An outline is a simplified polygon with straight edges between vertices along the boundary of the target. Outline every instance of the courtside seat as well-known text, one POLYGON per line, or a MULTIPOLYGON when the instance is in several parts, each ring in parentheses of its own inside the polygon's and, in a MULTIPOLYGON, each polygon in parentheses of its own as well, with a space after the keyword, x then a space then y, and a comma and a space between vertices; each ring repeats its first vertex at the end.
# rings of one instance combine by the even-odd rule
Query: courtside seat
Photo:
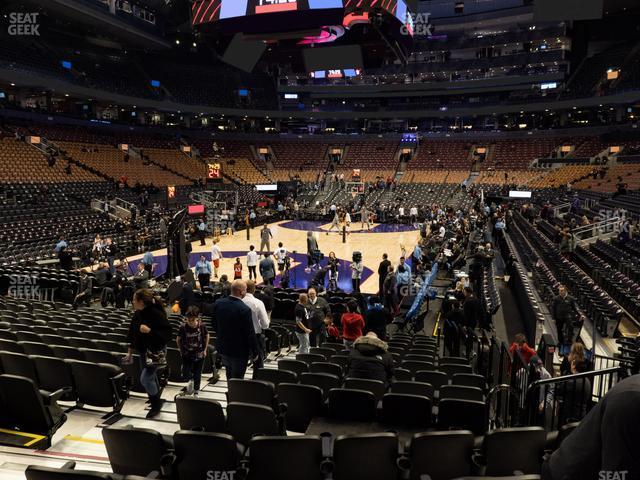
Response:
POLYGON ((63 425, 67 417, 57 404, 57 400, 61 398, 65 391, 59 390, 51 393, 40 391, 34 381, 28 378, 13 375, 3 374, 0 378, 0 424, 3 428, 44 435, 46 440, 41 448, 49 448, 52 436, 58 428, 63 425))

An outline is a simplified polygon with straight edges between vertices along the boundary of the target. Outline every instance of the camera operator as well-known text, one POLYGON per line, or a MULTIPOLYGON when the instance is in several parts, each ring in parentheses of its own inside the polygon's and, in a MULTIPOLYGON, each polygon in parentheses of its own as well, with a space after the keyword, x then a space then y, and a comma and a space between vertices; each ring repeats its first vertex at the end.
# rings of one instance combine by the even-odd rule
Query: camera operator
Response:
POLYGON ((360 288, 361 280, 364 269, 362 259, 362 254, 359 252, 354 252, 352 258, 353 262, 349 265, 352 271, 352 287, 354 293, 360 293, 360 288))

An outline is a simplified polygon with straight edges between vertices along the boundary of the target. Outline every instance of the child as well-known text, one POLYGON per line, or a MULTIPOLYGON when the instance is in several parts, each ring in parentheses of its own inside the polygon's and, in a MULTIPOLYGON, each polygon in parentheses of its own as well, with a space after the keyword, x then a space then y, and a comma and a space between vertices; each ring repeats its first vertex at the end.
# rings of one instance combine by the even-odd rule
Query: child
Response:
POLYGON ((210 337, 205 325, 201 321, 199 309, 191 305, 187 311, 185 323, 181 325, 176 340, 177 345, 180 351, 182 358, 182 373, 183 379, 189 382, 185 390, 185 394, 197 396, 200 388, 202 370, 204 362, 208 349, 210 337))
POLYGON ((236 261, 234 265, 234 280, 242 279, 242 268, 243 268, 239 258, 236 258, 236 261))

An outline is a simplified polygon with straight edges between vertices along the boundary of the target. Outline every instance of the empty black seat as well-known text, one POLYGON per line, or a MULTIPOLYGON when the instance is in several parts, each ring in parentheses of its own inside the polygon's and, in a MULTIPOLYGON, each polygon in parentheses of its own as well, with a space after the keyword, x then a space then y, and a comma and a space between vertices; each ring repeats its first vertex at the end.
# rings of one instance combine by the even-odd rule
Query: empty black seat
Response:
POLYGON ((32 359, 28 356, 20 353, 0 352, 0 363, 3 373, 13 375, 29 378, 37 385, 39 385, 39 380, 35 366, 32 359))
POLYGON ((176 459, 175 469, 180 480, 199 479, 206 479, 211 478, 211 472, 236 472, 240 464, 241 454, 235 441, 230 435, 222 433, 202 432, 180 430, 174 433, 173 440, 176 459))
POLYGON ((445 385, 440 388, 440 392, 439 399, 449 398, 467 400, 471 400, 481 402, 485 401, 484 395, 482 390, 475 387, 471 387, 455 385, 445 385))
POLYGON ((113 475, 96 471, 80 470, 76 470, 72 467, 75 466, 75 462, 69 462, 70 465, 66 464, 59 469, 55 468, 31 465, 26 468, 25 475, 27 480, 112 480, 113 475))
POLYGON ((344 384, 344 388, 348 389, 363 390, 371 392, 374 396, 377 403, 380 401, 385 393, 386 389, 386 385, 382 381, 378 380, 365 379, 355 378, 346 378, 344 384))
POLYGON ((455 385, 467 386, 479 388, 484 391, 486 387, 486 382, 485 378, 481 375, 465 373, 459 373, 452 376, 452 384, 455 385))
POLYGON ((309 371, 309 367, 308 364, 302 361, 297 360, 281 359, 283 360, 278 360, 277 364, 279 369, 291 371, 295 373, 299 376, 303 373, 309 371))
POLYGON ((201 430, 205 432, 216 432, 221 433, 226 432, 226 422, 223 409, 220 403, 212 399, 198 398, 182 396, 175 397, 178 422, 182 430, 201 430))
POLYGON ((435 368, 434 364, 429 362, 413 360, 409 360, 401 362, 401 368, 408 370, 414 375, 419 371, 425 371, 434 370, 435 368))
POLYGON ((327 398, 330 390, 341 386, 341 381, 338 376, 325 373, 311 373, 307 372, 300 375, 300 383, 304 385, 311 385, 319 387, 323 393, 323 397, 327 398))
POLYGON ((441 386, 448 384, 449 379, 447 375, 442 372, 428 371, 418 371, 415 376, 415 380, 417 381, 431 384, 435 390, 439 390, 441 386))
POLYGON ((297 375, 293 372, 285 370, 279 369, 262 368, 258 368, 253 370, 253 380, 259 380, 269 382, 277 386, 278 384, 283 383, 297 383, 297 375))
POLYGON ((27 355, 38 355, 43 356, 56 357, 55 353, 51 346, 41 343, 24 341, 26 342, 18 342, 23 347, 24 351, 27 355))
POLYGON ((57 400, 65 393, 61 390, 44 395, 38 388, 36 384, 30 378, 4 374, 0 376, 0 410, 2 414, 0 418, 0 426, 7 429, 45 435, 47 439, 38 447, 49 448, 52 434, 66 421, 66 416, 57 404, 57 400))
POLYGON ((312 419, 321 414, 323 406, 323 392, 319 387, 312 385, 307 385, 288 383, 282 383, 277 386, 277 390, 279 401, 286 404, 286 429, 292 431, 302 433, 306 431, 312 419))
POLYGON ((75 360, 83 361, 86 360, 82 351, 76 347, 66 346, 59 346, 55 345, 51 347, 55 353, 56 358, 75 360))
POLYGON ((469 361, 465 358, 461 357, 443 357, 439 360, 441 364, 452 364, 469 365, 469 361))
POLYGON ((0 339, 0 352, 24 353, 25 353, 23 346, 16 341, 8 339, 0 339))
POLYGON ((35 367, 38 376, 40 389, 50 391, 54 391, 66 388, 69 392, 62 396, 60 400, 72 401, 76 400, 74 379, 72 373, 70 364, 61 359, 53 357, 32 356, 31 358, 35 367))
POLYGON ((473 433, 469 431, 451 431, 447 432, 436 432, 420 433, 413 436, 409 446, 410 470, 410 480, 420 480, 424 478, 430 478, 434 480, 448 480, 469 475, 472 471, 472 459, 474 443, 473 433))
POLYGON ((89 362, 95 363, 99 363, 110 364, 115 366, 119 366, 123 355, 121 353, 109 352, 101 350, 92 349, 84 348, 79 348, 79 350, 83 355, 85 360, 89 362))
POLYGON ((546 440, 546 433, 542 427, 522 427, 520 428, 508 428, 490 431, 485 435, 482 450, 486 464, 485 475, 500 476, 514 475, 520 472, 526 474, 540 474, 546 440))
POLYGON ((397 478, 398 437, 393 433, 372 433, 372 434, 340 436, 334 441, 333 456, 334 464, 333 479, 338 480, 388 480, 397 478), (353 461, 362 457, 366 454, 366 461, 353 461))
POLYGON ((434 392, 434 388, 431 384, 423 382, 411 381, 396 381, 391 384, 390 389, 390 393, 397 393, 415 395, 423 396, 432 399, 434 392))
POLYGON ((247 446, 251 438, 256 435, 280 435, 285 433, 273 410, 271 408, 261 405, 231 402, 227 406, 227 428, 231 435, 239 442, 243 445, 247 446))
POLYGON ((328 414, 330 418, 346 421, 352 421, 371 422, 375 420, 376 414, 376 400, 374 395, 370 391, 335 388, 329 392, 328 403, 328 414))
POLYGON ((146 476, 153 472, 161 472, 161 459, 167 452, 167 446, 161 434, 156 431, 149 429, 126 426, 124 427, 111 427, 103 428, 102 434, 112 471, 117 474, 126 475, 137 475, 146 476))
POLYGON ((315 362, 321 362, 326 360, 326 357, 324 355, 308 353, 309 354, 296 354, 296 360, 304 362, 308 365, 310 365, 315 362))
POLYGON ((231 379, 228 382, 228 386, 227 399, 229 403, 234 402, 247 403, 266 406, 270 408, 277 409, 277 398, 275 392, 275 387, 273 383, 259 380, 231 379))
POLYGON ((310 354, 314 354, 321 355, 325 357, 325 360, 327 360, 333 355, 336 353, 336 350, 332 348, 320 347, 311 347, 310 350, 310 354))
POLYGON ((249 480, 297 480, 301 479, 322 480, 324 476, 321 471, 321 466, 323 458, 321 437, 314 436, 276 437, 258 436, 252 439, 250 443, 249 468, 249 480))
POLYGON ((334 375, 340 377, 342 377, 343 370, 341 366, 337 364, 328 362, 313 362, 309 368, 309 372, 314 373, 326 373, 334 375))
POLYGON ((79 403, 97 407, 111 407, 113 412, 119 412, 128 396, 128 392, 125 385, 125 374, 120 368, 113 365, 105 364, 96 364, 88 362, 75 360, 68 360, 73 374, 77 399, 79 403))
POLYGON ((439 428, 448 429, 459 429, 470 430, 476 435, 483 435, 487 427, 487 421, 485 408, 485 404, 482 402, 454 399, 444 399, 439 402, 438 411, 438 424, 439 428))
POLYGON ((451 378, 454 374, 465 373, 472 373, 472 367, 469 365, 445 363, 440 362, 438 367, 438 371, 444 372, 451 378))
POLYGON ((431 425, 431 410, 432 404, 431 399, 427 397, 408 394, 392 393, 386 393, 382 399, 382 422, 389 425, 409 426, 413 427, 426 428, 431 425))

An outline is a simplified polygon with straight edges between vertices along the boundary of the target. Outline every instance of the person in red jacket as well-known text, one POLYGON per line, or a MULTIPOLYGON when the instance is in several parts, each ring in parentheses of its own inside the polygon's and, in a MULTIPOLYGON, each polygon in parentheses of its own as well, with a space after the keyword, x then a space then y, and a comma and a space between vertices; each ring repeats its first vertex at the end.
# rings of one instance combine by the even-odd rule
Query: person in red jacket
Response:
POLYGON ((342 315, 341 319, 343 342, 346 347, 351 348, 355 340, 363 335, 363 331, 365 327, 365 323, 362 315, 358 311, 358 307, 356 301, 352 300, 347 303, 347 311, 342 315))
POLYGON ((515 335, 514 341, 510 347, 509 352, 514 360, 518 352, 519 352, 524 366, 528 366, 532 357, 536 356, 537 352, 531 347, 527 344, 525 335, 520 333, 515 335))

